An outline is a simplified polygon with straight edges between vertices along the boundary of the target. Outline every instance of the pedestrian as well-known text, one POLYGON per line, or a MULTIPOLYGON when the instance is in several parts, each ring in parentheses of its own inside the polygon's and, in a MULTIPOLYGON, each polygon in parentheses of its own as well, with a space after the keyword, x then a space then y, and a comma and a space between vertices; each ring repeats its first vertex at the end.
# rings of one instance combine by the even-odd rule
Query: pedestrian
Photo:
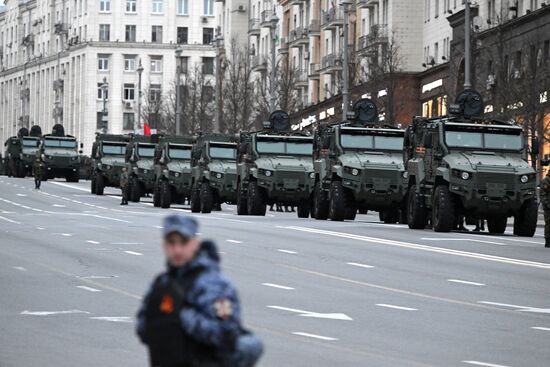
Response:
POLYGON ((542 181, 540 187, 540 191, 539 195, 541 200, 544 213, 545 227, 545 247, 550 249, 550 169, 542 181))
POLYGON ((122 170, 120 177, 120 181, 119 184, 121 191, 122 200, 120 205, 128 205, 128 196, 129 176, 126 167, 123 167, 122 170))
POLYGON ((40 190, 41 185, 42 177, 44 173, 44 167, 43 163, 39 157, 37 157, 34 163, 33 168, 33 173, 35 185, 35 190, 40 190))
POLYGON ((201 241, 197 234, 198 226, 196 219, 190 216, 175 214, 164 218, 163 229, 164 242, 163 247, 167 260, 167 271, 157 276, 144 300, 137 317, 138 321, 137 332, 142 342, 148 346, 151 367, 253 367, 262 353, 262 343, 257 336, 242 327, 240 316, 240 303, 234 284, 221 272, 219 254, 215 244, 209 241, 201 241))

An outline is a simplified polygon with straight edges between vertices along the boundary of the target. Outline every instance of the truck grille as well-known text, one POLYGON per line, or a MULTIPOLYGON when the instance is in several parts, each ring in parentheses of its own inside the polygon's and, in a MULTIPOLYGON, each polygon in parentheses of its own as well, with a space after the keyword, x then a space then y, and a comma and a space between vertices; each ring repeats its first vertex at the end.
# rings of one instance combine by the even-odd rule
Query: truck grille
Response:
POLYGON ((504 185, 508 188, 513 188, 516 179, 516 175, 512 174, 503 173, 485 172, 478 172, 476 175, 478 184, 484 186, 488 184, 495 185, 493 184, 504 185))

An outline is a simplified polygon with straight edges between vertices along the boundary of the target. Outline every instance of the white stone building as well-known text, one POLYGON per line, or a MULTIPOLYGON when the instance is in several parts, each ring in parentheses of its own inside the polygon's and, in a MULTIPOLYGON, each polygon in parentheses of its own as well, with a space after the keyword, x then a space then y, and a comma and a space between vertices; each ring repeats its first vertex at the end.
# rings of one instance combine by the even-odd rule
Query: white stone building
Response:
MULTIPOLYGON (((96 132, 100 131, 103 106, 103 92, 100 87, 105 79, 108 85, 108 133, 132 132, 142 124, 137 117, 138 95, 138 69, 140 60, 143 66, 142 89, 157 97, 173 90, 177 61, 175 50, 180 47, 184 74, 197 65, 207 74, 213 74, 215 51, 211 44, 217 27, 216 12, 217 3, 213 0, 5 0, 5 7, 0 14, 0 138, 4 141, 24 126, 40 125, 44 133, 49 132, 56 121, 62 122, 67 134, 75 135, 84 145, 84 153, 89 154, 96 132)), ((150 97, 143 94, 142 101, 150 97)))

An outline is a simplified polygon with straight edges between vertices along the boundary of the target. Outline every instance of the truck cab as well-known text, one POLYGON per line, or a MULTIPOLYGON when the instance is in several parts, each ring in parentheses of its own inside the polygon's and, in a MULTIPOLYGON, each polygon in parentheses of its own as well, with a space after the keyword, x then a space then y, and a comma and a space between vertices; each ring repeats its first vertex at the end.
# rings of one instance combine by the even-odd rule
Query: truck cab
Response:
POLYGON ((122 169, 126 165, 125 161, 125 157, 127 145, 130 139, 130 135, 97 134, 92 149, 92 159, 91 194, 103 195, 105 187, 119 187, 120 176, 122 169))

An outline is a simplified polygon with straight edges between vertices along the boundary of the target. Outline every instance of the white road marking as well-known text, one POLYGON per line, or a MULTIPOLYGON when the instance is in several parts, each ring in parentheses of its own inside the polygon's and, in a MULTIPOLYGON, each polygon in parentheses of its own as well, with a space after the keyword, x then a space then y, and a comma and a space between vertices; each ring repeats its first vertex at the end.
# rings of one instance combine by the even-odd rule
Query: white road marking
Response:
POLYGON ((107 321, 111 322, 130 323, 134 322, 132 317, 90 317, 90 319, 97 320, 107 321))
POLYGON ((72 235, 73 234, 65 233, 58 233, 61 235, 67 237, 71 237, 72 235))
POLYGON ((142 245, 143 243, 139 242, 141 243, 135 242, 114 242, 110 244, 115 245, 142 245))
POLYGON ((474 239, 466 238, 429 238, 423 237, 425 238, 421 238, 422 240, 433 241, 444 241, 442 242, 451 241, 457 241, 472 242, 490 244, 498 245, 503 246, 507 246, 509 245, 499 242, 490 241, 474 239))
POLYGON ((242 241, 232 240, 229 239, 225 241, 228 242, 238 244, 242 244, 242 241))
MULTIPOLYGON (((545 243, 539 242, 527 240, 523 240, 514 238, 512 238, 505 236, 492 236, 488 238, 494 237, 500 240, 515 242, 526 243, 536 244, 540 245, 545 243)), ((470 234, 460 233, 461 236, 475 237, 479 238, 484 236, 481 234, 470 234)))
POLYGON ((544 331, 550 331, 550 328, 544 327, 531 327, 531 329, 539 330, 544 331))
POLYGON ((28 270, 23 267, 17 266, 12 267, 17 270, 23 271, 27 271, 28 270))
POLYGON ((152 227, 159 229, 163 229, 163 227, 161 226, 156 225, 152 227))
POLYGON ((67 206, 64 205, 58 204, 54 204, 51 206, 56 207, 63 208, 67 206))
POLYGON ((302 336, 317 339, 328 341, 335 341, 339 339, 335 338, 324 336, 313 334, 302 332, 293 332, 291 333, 295 335, 302 336))
POLYGON ((100 244, 100 242, 91 240, 87 240, 86 242, 88 243, 95 244, 100 244))
POLYGON ((21 224, 21 223, 7 218, 2 216, 0 216, 0 220, 1 219, 8 222, 15 224, 21 224))
POLYGON ((16 194, 16 196, 24 197, 28 196, 25 194, 16 194))
POLYGON ((43 210, 35 208, 34 208, 24 205, 8 200, 1 198, 0 197, 0 201, 2 201, 10 204, 15 206, 30 210, 38 212, 43 212, 43 210))
POLYGON ((78 310, 69 310, 67 311, 37 311, 33 312, 29 311, 25 311, 21 312, 21 315, 44 316, 54 315, 65 314, 75 314, 79 313, 90 314, 90 312, 78 310))
POLYGON ((485 284, 481 283, 474 282, 461 280, 455 279, 448 279, 449 282, 464 284, 478 286, 485 286, 485 284))
POLYGON ((290 254, 297 254, 297 252, 289 250, 279 249, 277 250, 280 252, 290 254))
POLYGON ((476 361, 462 361, 463 363, 480 366, 491 367, 508 367, 508 366, 497 364, 488 363, 484 362, 476 361))
POLYGON ((105 279, 118 278, 118 276, 116 275, 105 276, 97 275, 93 275, 89 276, 79 276, 79 278, 84 279, 105 279))
POLYGON ((376 304, 376 306, 388 308, 400 310, 411 311, 417 311, 418 309, 406 307, 393 305, 389 304, 376 304))
POLYGON ((15 214, 15 212, 13 212, 2 210, 1 213, 4 214, 15 214))
POLYGON ((342 313, 320 313, 290 308, 279 306, 266 306, 266 307, 279 310, 297 313, 302 317, 307 317, 318 318, 329 319, 340 320, 351 321, 352 318, 342 313))
POLYGON ((137 256, 143 256, 143 254, 138 252, 130 251, 124 251, 125 253, 137 256))
POLYGON ((286 290, 293 290, 296 289, 291 287, 279 285, 271 283, 262 283, 262 285, 275 288, 286 290))
POLYGON ((63 183, 59 182, 50 182, 53 184, 61 186, 66 187, 77 190, 81 191, 90 192, 90 190, 88 189, 86 189, 63 183))
POLYGON ((511 258, 497 256, 479 253, 470 252, 424 245, 381 238, 370 237, 364 236, 341 232, 337 232, 305 227, 288 226, 284 228, 298 231, 318 234, 322 234, 335 237, 352 239, 363 242, 373 243, 377 245, 386 245, 411 249, 431 252, 449 255, 465 257, 514 265, 518 265, 550 270, 550 264, 511 258))
POLYGON ((346 264, 350 265, 363 268, 374 268, 374 266, 358 263, 350 262, 349 262, 346 264))
POLYGON ((45 228, 41 227, 36 227, 37 230, 45 230, 45 228))
POLYGON ((77 288, 85 290, 92 292, 101 292, 101 290, 94 288, 86 286, 77 286, 77 288))
POLYGON ((528 306, 524 306, 509 304, 495 302, 485 301, 478 301, 478 303, 497 306, 513 308, 517 310, 515 311, 522 312, 542 313, 546 313, 550 314, 550 308, 540 308, 528 306))

